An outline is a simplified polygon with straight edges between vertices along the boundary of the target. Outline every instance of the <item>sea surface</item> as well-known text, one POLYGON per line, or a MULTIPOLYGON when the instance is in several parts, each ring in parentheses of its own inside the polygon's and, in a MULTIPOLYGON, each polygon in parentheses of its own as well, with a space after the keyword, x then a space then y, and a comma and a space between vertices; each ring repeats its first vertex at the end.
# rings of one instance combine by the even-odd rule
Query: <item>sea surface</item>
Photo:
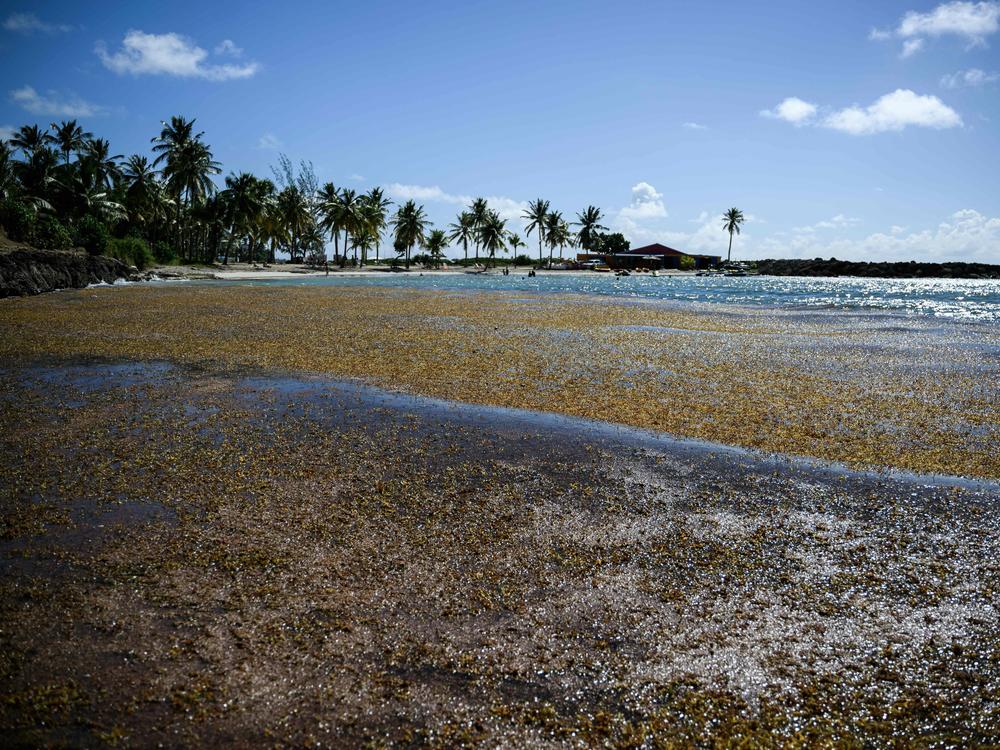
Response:
POLYGON ((450 274, 410 272, 287 279, 229 282, 247 284, 329 286, 360 284, 453 291, 500 290, 542 293, 568 293, 638 299, 795 308, 867 309, 975 321, 1000 323, 1000 280, 944 279, 885 279, 826 277, 779 277, 773 276, 717 277, 636 275, 625 277, 601 274, 546 274, 534 277, 519 272, 510 275, 450 274))

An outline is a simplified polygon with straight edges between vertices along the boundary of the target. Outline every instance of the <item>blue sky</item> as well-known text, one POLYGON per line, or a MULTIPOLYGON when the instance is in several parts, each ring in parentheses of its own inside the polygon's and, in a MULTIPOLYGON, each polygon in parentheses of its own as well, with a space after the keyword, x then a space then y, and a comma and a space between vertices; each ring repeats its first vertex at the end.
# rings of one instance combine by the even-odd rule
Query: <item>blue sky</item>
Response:
POLYGON ((635 244, 658 240, 690 251, 726 251, 718 215, 737 205, 751 217, 733 251, 736 257, 815 256, 863 259, 971 259, 1000 263, 1000 32, 1000 2, 919 2, 623 3, 568 2, 442 3, 383 2, 189 3, 14 3, 0 17, 0 129, 76 116, 90 131, 110 139, 117 153, 146 152, 161 120, 175 114, 193 117, 227 171, 248 170, 267 175, 279 152, 312 161, 321 180, 362 190, 379 183, 398 199, 416 196, 439 227, 449 223, 467 197, 485 195, 519 229, 520 204, 541 195, 569 217, 593 203, 635 244))

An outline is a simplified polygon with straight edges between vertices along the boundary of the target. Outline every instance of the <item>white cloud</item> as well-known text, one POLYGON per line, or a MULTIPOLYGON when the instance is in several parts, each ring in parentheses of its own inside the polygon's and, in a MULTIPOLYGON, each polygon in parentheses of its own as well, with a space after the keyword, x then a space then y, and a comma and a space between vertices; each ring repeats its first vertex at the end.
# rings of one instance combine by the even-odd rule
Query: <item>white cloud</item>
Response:
POLYGON ((632 198, 631 204, 621 209, 617 215, 621 218, 636 222, 652 219, 664 218, 668 215, 662 200, 662 195, 650 184, 642 180, 631 188, 632 198))
POLYGON ((278 150, 284 146, 283 142, 274 135, 270 133, 266 133, 258 139, 257 148, 267 150, 278 150))
POLYGON ((701 124, 696 122, 684 122, 682 125, 683 128, 694 130, 706 130, 707 126, 701 124))
POLYGON ((793 232, 804 233, 812 233, 819 230, 836 229, 849 227, 860 223, 859 219, 847 216, 843 214, 838 214, 830 219, 820 221, 812 225, 797 227, 793 228, 793 232))
POLYGON ((805 125, 813 119, 817 112, 817 106, 796 97, 788 97, 772 110, 764 110, 760 111, 761 116, 784 120, 797 126, 805 125))
POLYGON ((977 87, 1000 81, 1000 73, 996 72, 988 72, 975 68, 970 69, 943 76, 940 82, 942 87, 950 89, 955 89, 965 87, 977 87))
POLYGON ((854 135, 864 135, 890 131, 899 131, 908 126, 915 126, 942 129, 962 126, 962 120, 958 113, 946 105, 937 96, 919 95, 910 90, 898 89, 881 97, 868 107, 862 108, 857 105, 833 112, 823 120, 823 126, 854 135))
POLYGON ((55 24, 44 22, 35 15, 31 13, 13 13, 2 23, 5 30, 24 34, 39 33, 51 34, 71 31, 73 27, 65 24, 55 24))
POLYGON ((349 176, 349 179, 356 182, 361 182, 365 181, 365 177, 362 175, 356 173, 349 176))
POLYGON ((244 50, 236 45, 232 40, 226 39, 214 48, 214 52, 219 55, 227 55, 238 58, 243 55, 244 50))
POLYGON ((793 235, 790 239, 768 238, 755 244, 750 254, 754 257, 797 257, 801 258, 832 257, 849 260, 903 261, 918 260, 942 262, 950 260, 995 263, 1000 262, 1000 218, 987 216, 972 209, 964 209, 954 213, 935 228, 906 233, 906 228, 894 225, 886 232, 878 232, 858 240, 841 238, 829 241, 820 241, 814 236, 806 234, 793 235))
POLYGON ((991 1, 981 2, 969 2, 964 0, 942 3, 929 12, 908 11, 902 18, 896 28, 889 30, 873 29, 868 38, 875 40, 884 40, 895 37, 905 40, 902 55, 907 58, 921 49, 926 37, 957 36, 966 40, 970 46, 984 45, 986 37, 997 32, 1000 27, 1000 2, 991 1))
MULTIPOLYGON (((149 34, 139 30, 130 30, 125 35, 121 49, 113 54, 109 53, 104 44, 100 42, 95 46, 95 52, 107 68, 117 73, 137 75, 145 74, 200 78, 215 81, 220 81, 251 77, 258 71, 259 67, 255 62, 240 64, 207 64, 208 53, 189 40, 175 33, 149 34)), ((229 39, 221 44, 222 54, 229 54, 238 49, 229 39)))
POLYGON ((51 90, 42 95, 32 87, 27 85, 10 92, 10 99, 32 114, 68 117, 90 117, 105 113, 103 107, 85 101, 74 95, 64 95, 51 90))
MULTIPOLYGON (((474 196, 447 193, 438 186, 427 186, 396 183, 392 183, 385 188, 388 195, 398 200, 412 200, 420 202, 443 203, 459 206, 468 206, 474 200, 474 196)), ((487 196, 486 200, 490 208, 497 211, 501 217, 509 221, 520 221, 523 214, 527 207, 527 202, 501 196, 487 196)))
POLYGON ((15 132, 15 128, 10 125, 2 125, 0 128, 0 140, 5 141, 9 141, 15 132))

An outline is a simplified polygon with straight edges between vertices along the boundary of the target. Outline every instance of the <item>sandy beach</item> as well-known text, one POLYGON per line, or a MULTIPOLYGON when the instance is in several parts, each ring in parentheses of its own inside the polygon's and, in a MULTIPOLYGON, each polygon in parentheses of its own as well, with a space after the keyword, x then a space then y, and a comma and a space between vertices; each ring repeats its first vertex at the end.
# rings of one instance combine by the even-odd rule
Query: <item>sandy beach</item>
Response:
POLYGON ((87 289, 0 304, 2 536, 2 735, 9 746, 279 744, 286 746, 700 746, 721 742, 762 746, 883 745, 918 735, 929 746, 989 744, 1000 734, 998 595, 997 335, 991 327, 884 315, 660 305, 564 296, 450 293, 366 287, 264 287, 207 284, 87 289))

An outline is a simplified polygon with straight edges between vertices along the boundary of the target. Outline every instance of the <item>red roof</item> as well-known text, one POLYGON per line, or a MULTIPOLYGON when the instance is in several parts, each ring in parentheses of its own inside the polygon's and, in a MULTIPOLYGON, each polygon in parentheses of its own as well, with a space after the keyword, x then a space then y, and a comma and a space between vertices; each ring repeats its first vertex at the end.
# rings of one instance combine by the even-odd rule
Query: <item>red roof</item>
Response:
POLYGON ((680 256, 689 254, 683 252, 658 243, 654 243, 649 245, 637 248, 632 248, 627 251, 628 254, 645 255, 680 256))

